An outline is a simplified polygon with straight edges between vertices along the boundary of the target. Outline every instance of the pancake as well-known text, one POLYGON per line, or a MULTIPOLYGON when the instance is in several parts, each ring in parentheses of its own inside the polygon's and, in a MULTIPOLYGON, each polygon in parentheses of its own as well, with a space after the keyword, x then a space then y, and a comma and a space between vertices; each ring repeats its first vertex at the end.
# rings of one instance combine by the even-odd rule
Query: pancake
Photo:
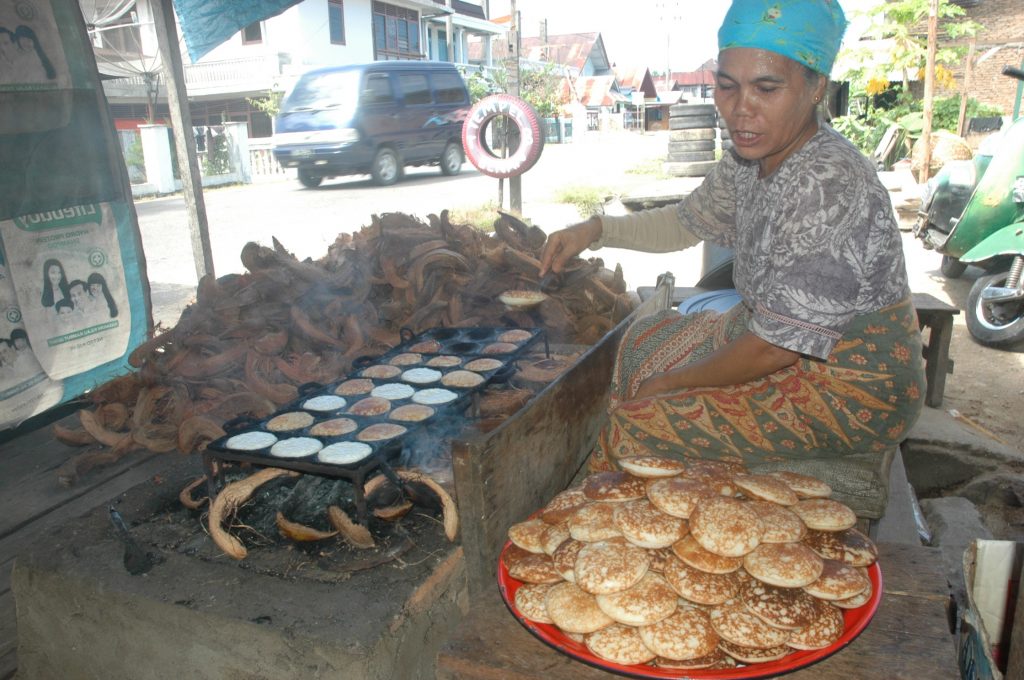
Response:
POLYGON ((325 447, 318 452, 317 457, 318 460, 325 463, 343 465, 350 465, 358 463, 364 460, 372 454, 372 447, 367 444, 359 442, 340 442, 325 447))
POLYGON ((785 506, 795 505, 799 499, 795 492, 781 480, 767 475, 743 474, 733 476, 733 481, 744 495, 750 499, 770 502, 785 506))
POLYGON ((478 373, 468 370, 455 370, 444 375, 441 380, 442 385, 449 387, 461 388, 465 389, 474 387, 484 382, 485 378, 478 373))
POLYGON ((374 381, 363 378, 345 380, 335 388, 335 394, 347 396, 352 396, 364 394, 368 394, 374 387, 374 381))
POLYGON ((513 542, 506 545, 501 554, 501 562, 505 565, 506 569, 510 569, 512 565, 527 557, 531 556, 535 554, 518 547, 513 542))
POLYGON ((571 539, 567 522, 556 525, 546 523, 541 520, 535 520, 541 522, 545 528, 541 536, 542 551, 551 556, 561 544, 566 541, 571 539))
POLYGON ((761 523, 763 531, 761 537, 761 543, 783 543, 800 541, 807 534, 807 529, 802 520, 793 512, 787 508, 774 503, 763 501, 748 501, 747 506, 754 511, 761 523))
POLYGON ((497 338, 499 342, 512 343, 521 343, 531 339, 533 336, 533 332, 522 329, 513 329, 500 334, 497 338))
POLYGON ((423 353, 435 353, 441 350, 442 344, 435 340, 424 340, 414 344, 408 348, 410 352, 423 353))
POLYGON ((646 478, 658 478, 671 477, 681 474, 685 469, 685 464, 680 461, 664 457, 647 455, 638 455, 619 458, 618 463, 623 469, 637 477, 646 478))
POLYGON ((547 594, 545 605, 548 615, 559 629, 568 633, 591 633, 615 623, 598 607, 595 596, 584 591, 574 584, 563 582, 552 587, 547 594))
POLYGON ((506 354, 514 352, 518 349, 518 345, 505 342, 497 342, 486 345, 481 351, 482 354, 506 354))
POLYGON ((432 407, 413 403, 415 404, 407 404, 394 409, 389 415, 389 419, 402 422, 419 422, 427 419, 434 415, 435 411, 432 407))
POLYGON ((405 353, 401 353, 391 358, 388 362, 390 365, 397 366, 405 366, 414 365, 422 363, 423 359, 421 354, 413 352, 407 352, 405 353))
POLYGON ((371 392, 371 396, 392 401, 407 399, 414 395, 415 390, 412 386, 402 383, 385 383, 374 388, 371 392))
POLYGON ((650 558, 649 570, 661 574, 670 560, 677 559, 675 555, 670 548, 655 549, 648 550, 648 554, 650 558))
POLYGON ((762 532, 760 523, 754 511, 739 500, 722 496, 716 496, 701 500, 692 512, 689 520, 691 533, 703 548, 716 554, 728 557, 739 557, 748 553, 758 546, 762 532))
POLYGON ((854 527, 857 520, 855 513, 847 506, 837 501, 821 498, 813 498, 800 501, 791 508, 804 522, 808 528, 824 531, 841 531, 854 527))
POLYGON ((803 590, 813 596, 823 600, 844 600, 854 597, 870 587, 870 580, 863 575, 859 569, 833 560, 824 560, 824 568, 818 579, 812 583, 804 586, 803 590))
POLYGON ((723 574, 711 574, 702 572, 687 565, 679 559, 669 561, 664 570, 663 575, 667 581, 680 596, 691 602, 703 605, 718 605, 727 601, 736 596, 740 588, 740 581, 735 573, 723 574))
POLYGON ((794 652, 788 645, 782 645, 765 648, 746 647, 734 644, 723 639, 719 644, 721 650, 735 660, 745 664, 756 664, 777 661, 794 652))
POLYGON ((531 554, 514 561, 508 567, 509 575, 515 579, 527 583, 536 583, 553 584, 563 582, 562 578, 555 568, 550 556, 542 554, 531 554))
POLYGON ((442 373, 436 369, 428 368, 413 368, 402 372, 401 377, 403 381, 419 385, 435 383, 441 379, 442 373))
POLYGON ((801 498, 826 498, 830 496, 832 492, 831 487, 826 483, 814 477, 793 472, 787 471, 777 471, 769 473, 769 475, 777 478, 785 483, 801 498))
MULTIPOLYGON (((726 655, 716 644, 716 648, 710 653, 706 655, 692 659, 682 660, 671 659, 666 657, 658 657, 651 663, 658 668, 667 668, 683 670, 697 670, 730 667, 735 667, 735 661, 726 655), (716 665, 731 662, 732 666, 722 666, 716 665)), ((720 640, 715 632, 715 638, 720 640)))
MULTIPOLYGON (((694 660, 703 658, 713 654, 719 643, 719 637, 712 627, 708 614, 694 608, 680 608, 668 617, 653 624, 641 626, 639 632, 644 644, 661 658, 676 660, 694 660)), ((715 661, 708 660, 707 667, 715 661)), ((700 668, 700 664, 689 668, 700 668)))
POLYGON ((799 588, 814 582, 821 576, 824 566, 824 561, 808 547, 801 543, 774 543, 761 545, 743 558, 744 569, 757 580, 776 586, 790 588, 799 588))
POLYGON ((672 545, 672 552, 685 564, 693 568, 706 573, 717 574, 733 573, 741 568, 743 561, 741 557, 724 557, 706 550, 699 544, 693 536, 688 536, 672 545))
POLYGON ((426 405, 437 405, 449 403, 456 400, 459 395, 447 389, 433 388, 430 388, 418 391, 412 397, 413 402, 426 405))
POLYGON ((660 575, 648 571, 639 582, 627 589, 617 593, 596 595, 598 606, 616 622, 634 626, 653 624, 669 616, 676 610, 678 597, 675 592, 660 575))
POLYGON ((317 439, 309 437, 294 437, 280 440, 271 447, 270 455, 281 458, 303 458, 317 453, 324 445, 317 439))
POLYGON ((514 601, 516 608, 523 617, 539 623, 553 623, 548 615, 545 602, 546 597, 552 586, 551 584, 523 584, 516 591, 514 601))
POLYGON ((310 434, 319 437, 331 437, 340 436, 351 433, 358 428, 358 424, 353 420, 349 418, 340 417, 323 421, 316 424, 310 429, 310 434))
POLYGON ((844 615, 842 610, 819 600, 819 616, 809 625, 791 632, 790 636, 786 643, 790 647, 800 650, 813 650, 822 649, 833 644, 841 637, 845 627, 844 615))
POLYGON ((877 560, 878 555, 877 546, 865 535, 854 528, 838 532, 810 530, 802 541, 825 559, 836 560, 855 567, 868 567, 877 560))
POLYGON ((614 522, 614 505, 600 503, 592 503, 577 510, 568 520, 571 538, 588 543, 600 541, 622 536, 614 522))
POLYGON ((874 588, 869 578, 866 573, 861 573, 868 582, 867 588, 857 595, 847 599, 837 600, 830 601, 835 606, 844 609, 856 609, 866 604, 871 598, 873 594, 874 588))
POLYGON ((594 655, 613 663, 627 665, 643 664, 652 659, 656 656, 643 642, 638 631, 635 627, 618 624, 613 624, 585 636, 584 641, 587 647, 594 655))
POLYGON ((538 519, 534 519, 517 523, 510 526, 507 532, 508 538, 516 545, 532 553, 544 554, 543 533, 551 526, 538 519))
POLYGON ((586 478, 583 487, 583 493, 590 500, 602 502, 619 502, 643 498, 646 494, 646 488, 643 480, 621 471, 597 472, 586 478))
POLYGON ((255 451, 263 449, 273 445, 279 439, 275 435, 267 432, 257 431, 239 433, 232 436, 225 441, 225 448, 238 451, 255 451))
POLYGON ((450 355, 440 355, 430 359, 426 364, 427 367, 442 368, 448 368, 458 366, 463 363, 461 357, 450 355))
POLYGON ((361 371, 359 375, 364 378, 387 379, 391 379, 396 377, 401 374, 402 369, 396 366, 380 364, 371 366, 361 371))
POLYGON ((480 372, 485 372, 495 370, 502 367, 505 363, 500 360, 491 358, 480 358, 471 361, 465 364, 464 368, 471 371, 480 372))
POLYGON ((586 544, 579 552, 574 566, 575 582, 580 588, 594 595, 609 594, 623 591, 638 583, 648 571, 649 561, 646 551, 622 541, 611 540, 586 544))
POLYGON ((573 488, 560 492, 543 508, 541 517, 546 523, 557 524, 566 521, 579 509, 586 505, 588 501, 581 488, 573 488))
POLYGON ((574 566, 580 550, 587 544, 571 538, 561 543, 551 556, 555 568, 565 581, 575 582, 574 566))
POLYGON ((616 526, 630 543, 643 548, 654 549, 668 547, 680 540, 689 532, 686 521, 663 513, 655 508, 646 497, 642 499, 616 504, 613 518, 616 526))
POLYGON ((339 396, 331 395, 320 395, 306 400, 302 405, 302 408, 319 412, 326 412, 339 410, 344 407, 347 403, 345 399, 339 396))
POLYGON ((738 488, 733 481, 733 475, 744 474, 748 472, 744 466, 736 463, 728 463, 723 461, 703 460, 688 460, 687 469, 681 475, 682 477, 702 482, 710 487, 716 494, 731 497, 736 495, 738 488))
POLYGON ((751 612, 766 623, 774 627, 789 630, 793 630, 809 625, 818 615, 818 609, 813 597, 800 588, 781 588, 763 583, 755 579, 752 579, 741 588, 738 598, 751 612))
POLYGON ((715 608, 710 612, 709 618, 716 633, 725 641, 744 647, 769 648, 786 644, 790 637, 791 632, 770 626, 752 613, 740 602, 730 602, 715 608))
POLYGON ((361 416, 377 416, 385 414, 391 409, 391 403, 386 399, 378 397, 367 397, 358 401, 351 406, 349 410, 350 413, 361 416))
POLYGON ((311 414, 297 411, 283 413, 273 417, 265 425, 266 429, 273 432, 281 432, 292 431, 306 428, 313 424, 314 418, 311 414))
POLYGON ((663 512, 672 516, 685 519, 689 518, 694 508, 701 499, 714 496, 715 492, 704 483, 689 479, 675 477, 668 479, 662 479, 649 481, 646 486, 646 492, 653 505, 663 512))
POLYGON ((382 441, 395 438, 404 434, 408 429, 403 426, 391 423, 377 423, 367 427, 358 433, 356 437, 358 440, 366 442, 375 441, 382 441))

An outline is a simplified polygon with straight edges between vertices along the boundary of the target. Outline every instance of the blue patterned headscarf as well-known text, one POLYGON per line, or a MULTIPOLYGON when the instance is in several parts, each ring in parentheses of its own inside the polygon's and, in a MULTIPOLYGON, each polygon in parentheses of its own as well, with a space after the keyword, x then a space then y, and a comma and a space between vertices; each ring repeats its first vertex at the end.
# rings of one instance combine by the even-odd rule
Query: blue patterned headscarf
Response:
POLYGON ((735 47, 755 48, 775 52, 807 66, 815 71, 828 76, 838 52, 847 23, 842 9, 837 0, 733 0, 718 34, 720 51, 735 47))

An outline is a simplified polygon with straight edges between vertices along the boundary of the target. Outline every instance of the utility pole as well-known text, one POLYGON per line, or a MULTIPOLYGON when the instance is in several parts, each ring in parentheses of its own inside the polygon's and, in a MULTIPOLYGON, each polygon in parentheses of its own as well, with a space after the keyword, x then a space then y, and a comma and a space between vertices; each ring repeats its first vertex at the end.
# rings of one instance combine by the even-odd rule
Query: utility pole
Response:
POLYGON ((923 110, 924 118, 922 137, 923 155, 921 168, 919 176, 919 183, 923 184, 927 182, 930 176, 931 150, 931 137, 934 107, 935 71, 936 62, 938 11, 939 0, 929 0, 927 58, 926 62, 923 110))
POLYGON ((957 132, 958 136, 964 136, 966 125, 966 111, 969 98, 971 82, 973 72, 976 47, 976 39, 972 38, 970 43, 965 65, 963 85, 958 119, 957 132))
MULTIPOLYGON (((509 94, 516 97, 520 97, 520 49, 521 45, 519 28, 520 23, 516 4, 516 0, 511 0, 511 19, 509 35, 509 53, 508 70, 509 94)), ((516 175, 509 178, 510 207, 513 212, 522 214, 522 193, 521 176, 516 175)))

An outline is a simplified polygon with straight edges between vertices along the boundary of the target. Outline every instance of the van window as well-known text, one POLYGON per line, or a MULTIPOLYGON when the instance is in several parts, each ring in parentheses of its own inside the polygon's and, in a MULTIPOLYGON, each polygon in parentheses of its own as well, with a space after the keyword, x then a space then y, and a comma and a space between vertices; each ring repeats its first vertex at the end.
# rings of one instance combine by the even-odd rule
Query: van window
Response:
POLYGON ((421 74, 411 73, 411 74, 399 74, 399 83, 402 95, 407 105, 430 104, 432 100, 426 74, 421 74))
POLYGON ((361 99, 364 104, 381 104, 392 103, 394 99, 391 86, 390 79, 387 74, 376 73, 367 75, 361 99))
POLYGON ((450 104, 465 103, 466 99, 466 93, 461 76, 454 72, 445 72, 432 74, 432 78, 435 98, 438 103, 448 103, 450 104))

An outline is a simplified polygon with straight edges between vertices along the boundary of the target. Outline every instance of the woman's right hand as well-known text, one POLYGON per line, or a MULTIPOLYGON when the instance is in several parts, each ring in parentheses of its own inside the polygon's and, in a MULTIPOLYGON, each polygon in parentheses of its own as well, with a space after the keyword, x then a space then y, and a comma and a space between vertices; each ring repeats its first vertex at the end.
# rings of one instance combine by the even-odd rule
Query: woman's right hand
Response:
POLYGON ((602 225, 599 217, 595 216, 587 220, 553 233, 549 235, 542 251, 539 275, 543 276, 549 272, 561 273, 569 260, 579 254, 602 236, 602 225))

